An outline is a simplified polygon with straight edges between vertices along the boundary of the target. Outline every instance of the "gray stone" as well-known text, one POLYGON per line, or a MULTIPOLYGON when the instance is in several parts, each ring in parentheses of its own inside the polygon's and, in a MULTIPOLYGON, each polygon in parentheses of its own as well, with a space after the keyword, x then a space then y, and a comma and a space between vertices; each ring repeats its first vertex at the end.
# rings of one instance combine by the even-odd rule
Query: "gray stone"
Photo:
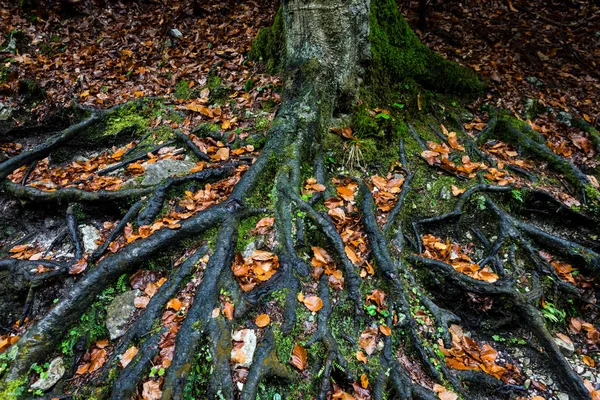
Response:
POLYGON ((243 356, 244 361, 240 363, 235 364, 234 368, 241 367, 245 367, 247 368, 251 366, 253 360, 253 356, 256 348, 257 340, 254 330, 248 329, 243 329, 238 331, 237 331, 232 334, 232 340, 240 342, 243 342, 243 346, 237 350, 232 350, 231 358, 240 359, 240 351, 243 356))
POLYGON ((440 192, 440 198, 443 200, 448 200, 451 198, 451 194, 450 190, 446 187, 442 187, 441 191, 440 192))
POLYGON ((559 400, 569 400, 569 395, 565 393, 561 392, 557 392, 559 393, 556 393, 556 398, 559 400))
POLYGON ((14 109, 5 104, 1 102, 0 103, 0 121, 6 121, 10 119, 13 113, 14 109))
POLYGON ((116 296, 109 306, 107 308, 107 313, 106 326, 109 332, 111 341, 123 336, 135 310, 134 299, 141 293, 137 290, 131 290, 116 296))
POLYGON ((91 253, 99 247, 96 243, 97 240, 101 239, 99 232, 96 228, 90 225, 80 225, 79 230, 81 234, 85 253, 91 253))
POLYGON ((573 118, 571 114, 563 111, 561 111, 557 113, 556 120, 565 124, 570 127, 572 122, 571 122, 573 118))
POLYGON ((573 343, 569 343, 564 341, 557 337, 555 337, 554 340, 556 344, 564 355, 567 357, 569 357, 574 354, 575 349, 573 343))
POLYGON ((187 161, 168 159, 163 160, 151 164, 147 164, 145 168, 145 174, 141 185, 149 186, 158 184, 167 178, 176 175, 189 173, 190 169, 195 165, 193 162, 187 161))
POLYGON ((48 370, 43 378, 38 379, 35 383, 31 385, 31 390, 40 390, 45 391, 49 389, 57 383, 62 377, 66 371, 63 360, 60 356, 51 361, 48 370))
POLYGON ((583 366, 579 365, 575 368, 575 372, 578 374, 582 374, 585 370, 583 366))
POLYGON ((177 39, 182 37, 184 35, 178 29, 174 28, 170 30, 169 33, 172 37, 177 39))
POLYGON ((241 255, 245 258, 249 258, 257 249, 255 241, 248 243, 248 244, 241 255))

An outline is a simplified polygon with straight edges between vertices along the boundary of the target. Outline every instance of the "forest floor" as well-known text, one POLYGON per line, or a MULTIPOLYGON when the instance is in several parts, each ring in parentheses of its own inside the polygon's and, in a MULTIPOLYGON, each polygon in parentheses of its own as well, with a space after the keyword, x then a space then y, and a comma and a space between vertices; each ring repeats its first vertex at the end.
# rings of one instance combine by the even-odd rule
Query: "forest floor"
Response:
MULTIPOLYGON (((329 195, 320 208, 343 240, 342 255, 312 233, 308 208, 296 211, 294 236, 309 238, 298 250, 312 269, 299 294, 298 323, 289 337, 278 332, 285 320, 287 290, 277 290, 244 317, 234 316, 234 290, 223 288, 211 317, 234 320, 230 362, 232 379, 240 389, 248 381, 250 336, 260 343, 273 326, 277 357, 299 388, 260 388, 260 398, 277 399, 289 392, 315 389, 309 384, 319 376, 312 367, 325 350, 314 340, 325 308, 339 328, 334 334, 348 363, 344 370, 352 379, 331 378, 330 398, 371 399, 375 391, 378 355, 390 340, 400 341, 402 318, 393 311, 391 290, 375 277, 372 239, 358 200, 366 195, 349 174, 366 183, 376 205, 374 220, 384 233, 397 220, 414 229, 395 235, 389 250, 432 270, 446 266, 489 287, 513 277, 531 296, 547 330, 594 400, 600 399, 600 317, 596 303, 600 251, 598 213, 600 94, 600 8, 590 2, 524 2, 467 0, 459 6, 447 2, 431 12, 427 31, 418 33, 423 42, 446 57, 478 72, 488 83, 485 93, 473 101, 408 90, 391 104, 370 104, 366 98, 352 115, 337 119, 328 137, 324 166, 332 179, 323 183, 312 175, 304 176, 300 195, 307 204, 329 195), (361 280, 360 293, 372 322, 353 332, 342 316, 348 301, 341 292, 351 284, 341 258, 354 265, 361 280), (521 133, 494 138, 492 126, 501 123, 521 133), (399 154, 395 133, 402 132, 403 148, 399 154), (330 300, 319 281, 332 291, 330 300)), ((271 24, 277 8, 268 2, 206 1, 195 16, 186 1, 149 2, 145 4, 118 2, 108 7, 85 1, 68 10, 27 13, 15 7, 0 8, 0 170, 13 159, 36 150, 45 139, 81 121, 86 110, 104 110, 101 125, 92 120, 84 142, 75 138, 59 151, 9 170, 0 202, 0 376, 8 371, 21 337, 101 261, 162 231, 175 230, 211 207, 226 202, 235 185, 258 158, 281 99, 281 79, 247 57, 258 30, 271 24), (155 196, 166 177, 181 175, 178 189, 164 188, 158 206, 141 210, 140 195, 155 196)), ((158 399, 175 350, 175 341, 202 283, 210 257, 202 255, 189 267, 184 260, 217 240, 214 229, 198 240, 187 240, 106 285, 46 361, 32 367, 22 390, 23 396, 72 394, 109 379, 109 368, 125 368, 143 346, 124 333, 167 293, 157 318, 165 328, 150 367, 133 391, 145 399, 158 399), (114 301, 132 304, 121 334, 115 334, 114 301), (46 387, 42 384, 56 359, 65 364, 59 382, 46 387), (193 277, 177 287, 171 272, 186 267, 193 277)), ((415 331, 449 370, 480 372, 503 384, 478 391, 475 398, 567 399, 547 359, 548 345, 504 308, 504 298, 464 288, 415 272, 422 292, 414 290, 413 304, 442 303, 454 316, 445 336, 439 334, 431 308, 414 306, 415 331)), ((279 261, 269 185, 264 183, 248 202, 259 211, 242 222, 231 269, 242 292, 250 294, 278 278, 279 261)), ((400 345, 393 355, 414 383, 433 390, 443 400, 458 398, 450 385, 438 385, 414 353, 400 345)), ((210 353, 203 350, 196 360, 196 383, 189 388, 191 396, 201 396, 208 384, 210 353)), ((400 9, 414 28, 417 24, 416 0, 400 9)))

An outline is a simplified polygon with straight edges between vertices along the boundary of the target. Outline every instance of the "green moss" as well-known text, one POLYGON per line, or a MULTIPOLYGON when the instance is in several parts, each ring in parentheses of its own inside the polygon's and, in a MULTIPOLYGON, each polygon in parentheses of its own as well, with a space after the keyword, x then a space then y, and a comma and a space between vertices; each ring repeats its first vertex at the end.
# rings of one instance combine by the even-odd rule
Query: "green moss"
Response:
POLYGON ((189 99, 191 95, 191 91, 189 86, 189 82, 186 80, 182 79, 176 84, 175 89, 175 94, 176 98, 185 100, 189 99))
POLYGON ((254 125, 256 130, 261 131, 266 131, 269 127, 270 126, 270 122, 267 118, 263 117, 257 117, 255 120, 254 125))
POLYGON ((271 27, 261 29, 257 37, 254 41, 251 49, 249 53, 249 58, 256 61, 260 61, 264 63, 268 71, 273 74, 279 72, 283 66, 285 55, 285 37, 282 8, 280 8, 276 14, 273 23, 271 27))
POLYGON ((370 36, 372 56, 372 82, 389 92, 390 84, 415 82, 427 89, 443 93, 466 94, 478 94, 484 89, 484 85, 472 70, 448 61, 422 44, 400 13, 395 0, 372 0, 371 5, 370 28, 370 36))
POLYGON ((256 237, 250 232, 255 227, 257 222, 260 220, 261 216, 255 216, 244 219, 239 225, 238 230, 237 251, 241 252, 247 247, 249 243, 253 242, 256 237))
POLYGON ((23 394, 25 393, 26 387, 27 377, 23 376, 22 378, 16 380, 10 381, 7 385, 6 389, 0 394, 0 398, 8 400, 18 399, 22 398, 23 394))

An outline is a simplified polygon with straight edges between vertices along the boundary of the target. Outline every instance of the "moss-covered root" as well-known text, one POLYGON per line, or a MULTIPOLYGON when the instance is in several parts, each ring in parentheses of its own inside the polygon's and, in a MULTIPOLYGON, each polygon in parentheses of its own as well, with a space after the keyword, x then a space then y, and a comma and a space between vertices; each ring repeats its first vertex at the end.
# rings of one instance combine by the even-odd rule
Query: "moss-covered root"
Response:
POLYGON ((585 202, 588 200, 596 201, 600 199, 600 193, 592 185, 587 175, 583 172, 569 160, 551 151, 546 144, 544 138, 524 123, 510 116, 505 115, 500 117, 494 131, 489 131, 485 137, 495 136, 501 138, 517 147, 519 149, 531 155, 540 160, 548 162, 549 166, 556 171, 564 175, 565 179, 577 190, 581 193, 581 197, 585 202))
POLYGON ((398 6, 396 0, 371 0, 370 35, 373 72, 373 81, 378 81, 382 84, 399 82, 414 81, 427 89, 437 92, 453 94, 478 94, 486 87, 473 71, 469 69, 448 61, 422 44, 398 10, 398 6))

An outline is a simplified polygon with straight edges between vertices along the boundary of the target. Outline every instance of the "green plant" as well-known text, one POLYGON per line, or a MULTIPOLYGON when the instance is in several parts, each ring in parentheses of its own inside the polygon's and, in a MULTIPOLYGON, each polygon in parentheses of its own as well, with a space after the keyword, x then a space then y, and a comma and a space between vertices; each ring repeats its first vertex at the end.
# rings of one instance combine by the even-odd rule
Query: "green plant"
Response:
POLYGON ((553 303, 547 302, 542 302, 542 311, 544 318, 554 323, 564 322, 566 317, 566 312, 562 310, 557 308, 553 303))
POLYGON ((523 195, 521 191, 517 189, 514 189, 510 191, 513 198, 522 203, 524 202, 523 195))

